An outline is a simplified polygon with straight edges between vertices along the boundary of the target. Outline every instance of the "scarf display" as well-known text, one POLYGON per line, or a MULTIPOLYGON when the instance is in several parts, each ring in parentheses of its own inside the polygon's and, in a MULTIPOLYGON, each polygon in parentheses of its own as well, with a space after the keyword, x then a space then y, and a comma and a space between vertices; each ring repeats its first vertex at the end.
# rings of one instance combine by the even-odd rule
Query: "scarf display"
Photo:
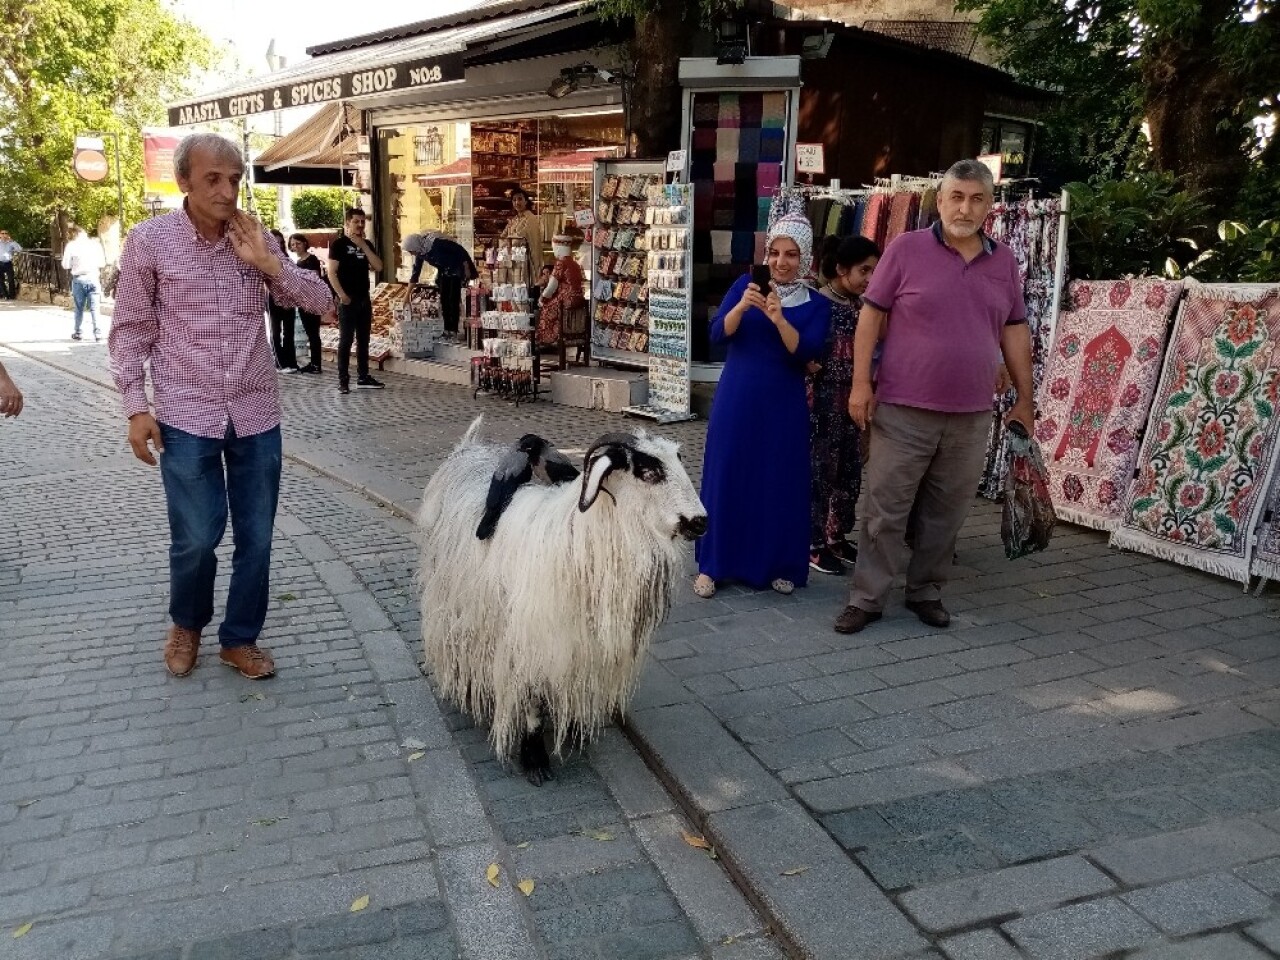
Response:
POLYGON ((1058 333, 1040 394, 1036 436, 1048 465, 1050 496, 1059 519, 1100 530, 1113 531, 1120 522, 1122 505, 1138 457, 1139 442, 1150 411, 1172 319, 1183 288, 1182 281, 1145 279, 1114 281, 1076 281, 1071 284, 1058 324, 1058 333))
POLYGON ((1111 545, 1152 555, 1247 584, 1253 572, 1255 537, 1276 472, 1280 432, 1280 285, 1208 284, 1187 281, 1187 293, 1176 320, 1137 463, 1139 470, 1124 499, 1121 524, 1111 536, 1111 545))
MULTIPOLYGON (((1061 200, 1056 198, 1041 200, 1033 199, 995 203, 982 230, 993 239, 1008 246, 1014 254, 1023 283, 1023 293, 1032 345, 1034 396, 1040 395, 1056 320, 1053 312, 1054 290, 1059 244, 1066 241, 1060 235, 1061 200)), ((1004 426, 1004 417, 1017 398, 1013 389, 993 397, 993 418, 989 436, 987 460, 979 487, 980 495, 998 501, 1003 495, 1008 458, 1008 440, 1004 426)))

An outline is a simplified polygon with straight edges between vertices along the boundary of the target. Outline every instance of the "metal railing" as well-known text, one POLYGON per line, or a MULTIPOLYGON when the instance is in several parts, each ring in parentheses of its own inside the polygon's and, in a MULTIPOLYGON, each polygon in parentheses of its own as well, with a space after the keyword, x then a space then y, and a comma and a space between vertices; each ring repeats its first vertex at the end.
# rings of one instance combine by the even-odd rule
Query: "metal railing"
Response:
POLYGON ((55 294, 70 294, 70 278, 50 249, 31 249, 14 254, 14 267, 19 286, 30 286, 34 289, 47 291, 51 303, 55 294))

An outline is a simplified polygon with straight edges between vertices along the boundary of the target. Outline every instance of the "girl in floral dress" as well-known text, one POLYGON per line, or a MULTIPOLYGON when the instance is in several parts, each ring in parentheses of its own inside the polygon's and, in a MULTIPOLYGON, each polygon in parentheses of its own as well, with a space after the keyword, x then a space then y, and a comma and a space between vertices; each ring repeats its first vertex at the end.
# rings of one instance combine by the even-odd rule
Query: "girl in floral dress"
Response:
POLYGON ((828 282, 819 292, 832 302, 830 333, 822 357, 809 365, 811 444, 811 498, 810 569, 835 576, 844 573, 844 563, 853 564, 857 550, 844 536, 852 528, 861 479, 861 434, 848 415, 848 399, 851 388, 854 332, 861 300, 881 252, 870 238, 854 236, 843 238, 828 237, 823 249, 821 272, 828 282))

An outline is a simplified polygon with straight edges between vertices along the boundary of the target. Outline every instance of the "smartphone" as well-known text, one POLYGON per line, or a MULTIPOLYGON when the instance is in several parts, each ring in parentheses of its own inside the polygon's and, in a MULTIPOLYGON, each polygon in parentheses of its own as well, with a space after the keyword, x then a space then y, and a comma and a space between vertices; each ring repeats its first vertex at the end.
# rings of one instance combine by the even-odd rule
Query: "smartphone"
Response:
POLYGON ((751 281, 757 285, 762 293, 767 294, 770 289, 771 273, 769 267, 763 263, 752 267, 751 281))

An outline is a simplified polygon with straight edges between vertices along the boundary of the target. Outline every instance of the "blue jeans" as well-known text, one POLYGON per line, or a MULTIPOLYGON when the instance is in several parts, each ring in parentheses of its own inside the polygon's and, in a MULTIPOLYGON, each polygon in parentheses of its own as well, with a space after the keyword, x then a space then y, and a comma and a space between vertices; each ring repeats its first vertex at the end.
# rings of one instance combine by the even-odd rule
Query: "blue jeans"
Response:
POLYGON ((97 312, 98 284, 91 280, 77 277, 72 280, 71 289, 75 310, 74 333, 80 335, 84 310, 88 308, 92 322, 92 329, 96 339, 99 335, 97 312))
POLYGON ((215 551, 225 531, 229 508, 235 545, 226 614, 217 634, 224 648, 256 643, 266 617, 269 598, 269 579, 273 524, 279 497, 282 461, 281 428, 246 437, 238 437, 230 423, 223 439, 203 438, 161 423, 164 451, 160 459, 171 534, 170 561, 170 616, 174 625, 200 631, 212 620, 214 583, 217 566, 215 551))

